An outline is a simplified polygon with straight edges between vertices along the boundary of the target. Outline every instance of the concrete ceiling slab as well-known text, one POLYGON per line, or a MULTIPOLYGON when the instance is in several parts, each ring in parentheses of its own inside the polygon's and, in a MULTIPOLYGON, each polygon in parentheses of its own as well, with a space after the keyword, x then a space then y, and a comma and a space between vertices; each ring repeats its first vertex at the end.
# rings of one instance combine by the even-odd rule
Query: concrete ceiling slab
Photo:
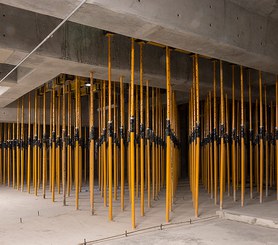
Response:
MULTIPOLYGON (((6 106, 16 99, 62 73, 84 76, 88 76, 89 71, 93 70, 97 79, 107 79, 107 41, 102 30, 93 27, 101 28, 123 34, 114 36, 112 40, 112 79, 118 81, 121 75, 125 76, 125 83, 130 81, 130 40, 126 35, 150 41, 154 41, 177 48, 190 51, 269 72, 278 73, 278 25, 276 20, 247 10, 237 4, 227 1, 225 5, 222 1, 177 1, 176 5, 165 1, 140 1, 120 0, 114 1, 106 0, 104 1, 90 1, 67 23, 16 71, 16 84, 0 97, 0 107, 6 106)), ((3 55, 3 62, 9 65, 15 65, 29 52, 61 21, 57 18, 64 18, 74 7, 76 2, 72 0, 50 1, 34 1, 0 0, 8 5, 0 5, 1 17, 0 27, 5 35, 0 35, 0 51, 3 55), (34 11, 32 12, 8 6, 11 5, 34 11)), ((144 52, 144 79, 149 79, 151 86, 165 88, 165 52, 163 48, 145 45, 144 52)), ((178 97, 183 101, 187 98, 192 79, 192 60, 189 55, 173 51, 171 57, 171 72, 173 89, 182 91, 183 95, 178 97)), ((200 58, 200 82, 201 96, 205 97, 212 88, 212 61, 200 58)), ((230 93, 231 83, 231 66, 225 63, 224 68, 225 73, 224 78, 225 91, 230 93)), ((135 82, 139 82, 138 45, 136 45, 135 55, 136 59, 136 71, 135 82)), ((273 84, 275 76, 265 72, 263 81, 268 84, 273 84)), ((254 89, 256 89, 257 71, 252 71, 254 82, 254 89)), ((245 82, 248 74, 245 73, 245 82)), ((236 77, 239 78, 237 70, 236 77)))

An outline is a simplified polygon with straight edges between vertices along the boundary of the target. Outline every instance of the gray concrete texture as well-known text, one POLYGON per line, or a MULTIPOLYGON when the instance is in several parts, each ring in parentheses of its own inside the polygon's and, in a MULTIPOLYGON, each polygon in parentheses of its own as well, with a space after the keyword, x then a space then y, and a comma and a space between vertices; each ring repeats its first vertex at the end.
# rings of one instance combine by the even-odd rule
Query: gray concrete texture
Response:
MULTIPOLYGON (((47 191, 45 201, 40 190, 36 198, 31 191, 31 195, 4 186, 0 186, 0 208, 1 212, 0 227, 0 245, 13 244, 81 244, 85 238, 87 242, 94 241, 90 244, 190 244, 198 245, 205 244, 229 244, 258 245, 262 244, 273 245, 278 243, 277 229, 273 229, 232 221, 218 219, 215 212, 219 209, 204 189, 200 188, 199 208, 200 217, 195 220, 189 184, 181 181, 174 202, 170 223, 176 225, 164 226, 160 231, 159 226, 165 222, 165 190, 161 191, 158 200, 152 202, 152 208, 145 208, 145 217, 140 217, 140 199, 136 200, 136 230, 157 226, 145 231, 124 236, 125 231, 132 232, 128 189, 126 185, 125 206, 125 212, 120 211, 120 200, 113 201, 113 221, 108 222, 108 207, 103 207, 103 201, 96 186, 95 193, 95 215, 90 215, 88 186, 84 185, 80 194, 80 210, 75 211, 75 195, 73 190, 71 196, 67 198, 67 206, 63 206, 63 199, 62 194, 56 194, 56 201, 52 204, 51 193, 47 191), (112 239, 104 239, 115 235, 122 235, 112 239), (191 218, 193 224, 187 224, 191 218), (19 222, 22 217, 22 223, 19 222)), ((234 202, 232 197, 224 196, 224 211, 231 212, 269 219, 277 219, 277 203, 274 192, 270 191, 270 196, 264 200, 264 204, 259 204, 258 194, 254 195, 253 201, 246 197, 246 206, 241 209, 239 201, 234 202)), ((147 205, 147 199, 144 204, 147 205)))
MULTIPOLYGON (((163 44, 235 63, 273 73, 277 73, 277 22, 275 18, 248 11, 243 7, 228 1, 223 5, 222 1, 205 2, 201 1, 179 1, 175 3, 156 1, 120 1, 88 1, 58 32, 29 59, 7 80, 0 85, 10 86, 9 90, 0 97, 0 106, 4 107, 24 94, 37 87, 61 73, 65 73, 83 76, 87 76, 90 70, 95 71, 95 77, 102 79, 107 79, 107 41, 102 30, 95 28, 99 28, 150 41, 155 41, 163 44)), ((59 18, 63 18, 75 7, 76 1, 2 1, 0 26, 3 32, 0 36, 1 70, 1 75, 7 71, 7 66, 16 65, 20 59, 29 52, 60 22, 59 18)), ((150 86, 165 87, 165 53, 162 48, 146 45, 144 49, 144 79, 150 79, 150 86)), ((177 97, 186 102, 192 78, 192 62, 190 56, 173 50, 171 70, 173 89, 186 92, 177 97)), ((120 75, 125 75, 125 82, 129 82, 130 70, 130 39, 121 35, 115 35, 112 40, 112 80, 118 80, 120 75)), ((210 60, 200 58, 200 80, 201 95, 205 96, 212 87, 212 65, 210 60)), ((230 96, 230 67, 228 64, 224 74, 225 90, 230 96)), ((275 76, 266 73, 264 81, 269 84, 274 84, 275 76)), ((138 82, 138 44, 136 46, 136 82, 138 82)), ((252 76, 256 85, 257 71, 252 76)))

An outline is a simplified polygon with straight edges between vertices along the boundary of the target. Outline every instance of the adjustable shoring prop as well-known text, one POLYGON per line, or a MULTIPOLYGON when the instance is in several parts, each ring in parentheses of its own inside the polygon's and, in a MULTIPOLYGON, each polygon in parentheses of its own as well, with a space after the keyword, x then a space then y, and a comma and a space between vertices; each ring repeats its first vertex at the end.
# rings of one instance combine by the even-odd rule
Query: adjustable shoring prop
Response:
POLYGON ((100 85, 100 90, 98 94, 98 133, 99 137, 98 144, 98 180, 99 190, 101 194, 102 198, 103 196, 103 174, 102 157, 102 148, 101 144, 100 139, 102 132, 102 95, 102 88, 100 85))
MULTIPOLYGON (((2 159, 3 153, 3 142, 2 135, 3 127, 3 123, 0 123, 0 144, 1 142, 0 151, 0 184, 4 184, 3 181, 3 157, 2 159)), ((19 180, 17 184, 18 188, 19 190, 19 180)), ((17 172, 19 173, 18 169, 17 172)), ((18 104, 19 106, 19 101, 18 104)), ((19 109, 18 112, 19 114, 19 109)))
POLYGON ((147 183, 148 201, 148 208, 152 207, 151 206, 151 179, 150 158, 150 129, 149 110, 149 82, 147 79, 146 84, 146 141, 146 151, 147 157, 146 155, 147 167, 147 183))
POLYGON ((24 165, 25 161, 24 156, 24 97, 22 97, 21 102, 21 138, 20 142, 21 154, 21 192, 23 192, 24 188, 24 165))
POLYGON ((82 184, 82 157, 83 159, 82 150, 82 143, 83 139, 82 130, 82 125, 81 102, 81 80, 79 76, 79 87, 77 104, 78 120, 78 129, 79 134, 78 135, 78 152, 79 150, 78 157, 78 188, 79 192, 81 192, 82 184))
POLYGON ((211 199, 213 199, 213 192, 214 194, 213 185, 213 152, 212 133, 212 99, 211 101, 212 94, 210 90, 209 92, 209 135, 210 139, 209 141, 209 145, 210 167, 210 181, 211 199))
POLYGON ((67 112, 68 118, 68 130, 67 135, 68 139, 67 152, 67 194, 69 198, 71 192, 72 186, 72 97, 71 86, 71 82, 68 82, 68 92, 67 96, 68 110, 68 114, 67 112))
POLYGON ((114 150, 116 155, 114 156, 116 157, 115 161, 116 161, 115 167, 116 175, 115 173, 116 183, 116 195, 114 195, 117 201, 118 197, 119 178, 120 172, 120 155, 119 151, 120 147, 119 142, 119 122, 120 118, 119 113, 120 109, 119 108, 120 104, 119 99, 120 96, 116 90, 117 89, 116 84, 117 84, 115 81, 115 103, 113 103, 117 106, 115 108, 115 112, 114 117, 115 117, 114 121, 115 123, 114 140, 114 150))
POLYGON ((7 123, 3 123, 3 131, 4 129, 3 136, 3 184, 6 185, 6 170, 7 160, 6 162, 7 154, 6 148, 7 142, 7 123))
POLYGON ((78 111, 79 106, 80 86, 80 82, 78 77, 75 77, 75 120, 74 139, 74 174, 75 194, 75 207, 77 211, 79 207, 79 124, 80 120, 79 115, 79 109, 78 111))
POLYGON ((57 98, 56 121, 57 122, 56 125, 56 161, 56 181, 58 194, 60 194, 60 169, 61 157, 60 155, 61 149, 60 145, 61 139, 60 129, 61 125, 60 121, 61 111, 61 98, 60 100, 61 94, 61 89, 60 85, 58 86, 57 87, 57 98))
POLYGON ((29 194, 30 192, 30 188, 31 170, 31 102, 30 93, 29 91, 28 98, 28 144, 27 161, 27 190, 29 194))
POLYGON ((42 168, 43 174, 42 178, 43 192, 43 198, 45 198, 46 192, 46 186, 47 178, 46 174, 47 170, 47 144, 46 127, 46 85, 44 86, 43 95, 43 135, 42 139, 43 155, 43 160, 42 165, 43 163, 43 170, 42 168))
POLYGON ((240 127, 241 145, 241 204, 242 208, 244 206, 245 192, 245 141, 244 136, 245 132, 244 125, 244 87, 243 72, 243 68, 244 67, 240 66, 240 77, 241 95, 241 123, 240 127))
POLYGON ((111 75, 111 34, 109 33, 107 34, 108 42, 108 122, 107 126, 108 130, 108 173, 109 179, 108 183, 109 187, 109 220, 113 220, 113 213, 112 215, 113 208, 112 204, 113 206, 112 187, 113 189, 112 182, 112 166, 113 162, 112 160, 112 156, 113 130, 113 125, 111 107, 112 106, 111 101, 112 94, 111 75))
POLYGON ((51 89, 50 90, 50 95, 49 112, 50 116, 49 121, 49 131, 48 146, 49 158, 48 162, 49 168, 48 167, 49 179, 49 190, 51 193, 52 187, 52 136, 53 118, 53 111, 52 113, 53 107, 53 102, 52 95, 53 93, 51 89))
POLYGON ((56 144, 56 133, 55 129, 56 115, 56 102, 55 104, 56 96, 56 80, 53 80, 52 87, 52 127, 51 146, 51 182, 52 200, 54 203, 55 199, 55 171, 56 163, 55 159, 56 147, 55 142, 56 144))
POLYGON ((137 141, 139 134, 139 108, 138 101, 139 97, 138 92, 138 85, 135 85, 135 140, 136 144, 135 151, 135 165, 136 169, 135 170, 136 188, 136 192, 135 197, 138 198, 139 198, 139 148, 138 139, 137 141))
POLYGON ((161 91, 159 88, 159 118, 158 122, 159 132, 159 141, 158 139, 159 147, 159 193, 162 187, 163 189, 163 177, 164 173, 163 166, 163 161, 162 154, 163 156, 162 149, 162 142, 163 136, 162 138, 163 126, 163 120, 164 122, 162 115, 162 108, 161 95, 161 91))
POLYGON ((160 98, 161 116, 161 122, 160 120, 161 128, 161 188, 164 188, 165 184, 165 159, 164 138, 165 126, 164 113, 164 109, 162 105, 161 99, 161 95, 160 93, 160 98))
POLYGON ((124 205, 125 183, 125 155, 124 136, 124 125, 125 121, 124 112, 124 93, 123 76, 121 76, 120 79, 120 150, 121 172, 121 210, 124 211, 124 205))
POLYGON ((258 136, 259 131, 258 114, 258 99, 256 99, 255 102, 255 138, 256 136, 255 141, 255 176, 257 191, 259 194, 259 188, 260 184, 259 183, 259 134, 258 136))
MULTIPOLYGON (((16 151, 16 159, 17 165, 16 169, 17 179, 17 190, 19 190, 20 184, 20 119, 19 121, 20 113, 20 99, 18 99, 17 104, 17 126, 16 151)), ((2 181, 2 175, 1 170, 2 172, 2 167, 0 164, 0 184, 2 181)), ((0 160, 2 165, 2 146, 0 149, 0 160)), ((0 140, 2 143, 2 123, 1 125, 0 132, 1 136, 0 140)))
POLYGON ((42 116, 41 101, 42 94, 41 93, 41 88, 40 91, 38 98, 38 109, 37 113, 38 117, 37 121, 38 123, 38 140, 37 144, 38 148, 37 159, 38 159, 37 166, 37 192, 40 188, 41 183, 42 167, 42 145, 41 128, 41 116, 42 116))
POLYGON ((225 149, 224 134, 225 130, 224 121, 224 98, 223 79, 223 71, 222 62, 220 59, 220 111, 221 115, 220 122, 220 136, 221 140, 220 151, 220 210, 224 209, 223 208, 223 202, 224 184, 225 186, 224 179, 224 174, 225 154, 225 149))
POLYGON ((267 102, 267 98, 266 85, 264 86, 265 108, 265 142, 265 191, 266 189, 265 193, 266 197, 268 196, 268 192, 269 178, 269 150, 268 133, 268 117, 267 102))
POLYGON ((190 131, 191 138, 190 147, 191 147, 190 154, 190 185, 192 196, 192 201, 194 205, 194 161, 193 163, 194 159, 194 120, 193 122, 194 116, 193 97, 193 84, 195 80, 194 75, 194 68, 193 70, 192 87, 191 86, 190 93, 190 122, 189 120, 190 126, 190 131))
POLYGON ((155 118, 155 105, 154 107, 155 101, 155 89, 156 88, 152 87, 152 130, 151 134, 152 134, 151 138, 152 144, 152 197, 154 201, 155 199, 155 186, 156 182, 155 173, 155 166, 156 162, 155 155, 155 143, 154 139, 155 121, 154 116, 155 118))
POLYGON ((103 101, 102 106, 102 114, 103 112, 102 119, 102 124, 103 130, 102 134, 103 140, 102 149, 103 163, 102 161, 103 169, 103 189, 104 203, 104 207, 108 206, 107 205, 107 158, 106 139, 107 136, 106 131, 106 82, 107 81, 103 80, 103 93, 102 97, 103 101))
POLYGON ((273 102, 271 99, 270 108, 270 138, 270 163, 269 180, 269 187, 271 188, 273 187, 274 171, 274 164, 275 160, 274 155, 274 145, 275 141, 274 134, 274 113, 273 102))
POLYGON ((90 132, 90 137, 89 135, 90 143, 90 157, 89 155, 90 163, 90 176, 89 180, 90 186, 90 203, 91 213, 93 216, 94 212, 94 175, 95 149, 95 136, 94 117, 94 92, 93 88, 94 84, 93 76, 93 72, 90 72, 90 103, 89 116, 90 124, 89 122, 90 132))
POLYGON ((170 195, 171 185, 170 179, 171 167, 171 145, 170 132, 171 128, 170 119, 170 102, 171 88, 170 90, 171 85, 170 78, 171 80, 170 71, 170 50, 168 46, 166 48, 166 90, 167 102, 166 106, 167 110, 166 121, 166 168, 166 222, 168 223, 170 220, 170 205, 171 199, 170 195))
POLYGON ((260 121, 259 132, 260 156, 260 182, 259 180, 260 186, 260 203, 264 202, 263 201, 263 165, 264 161, 263 148, 264 147, 263 142, 263 134, 264 130, 263 125, 263 104, 262 85, 262 74, 260 70, 259 72, 259 88, 260 106, 259 104, 260 110, 260 121))
POLYGON ((16 150, 15 141, 16 143, 15 136, 15 126, 16 126, 14 122, 12 125, 12 178, 13 188, 15 188, 16 180, 16 173, 15 169, 16 165, 16 150))
POLYGON ((250 138, 249 143, 249 155, 250 173, 250 198, 253 199, 253 134, 252 117, 252 101, 251 80, 250 69, 249 72, 248 76, 249 84, 249 140, 250 138))
POLYGON ((134 180, 135 174, 134 176, 135 168, 135 134, 135 116, 134 95, 134 40, 135 39, 131 38, 131 71, 130 92, 130 165, 131 185, 131 209, 132 227, 134 230, 136 226, 135 223, 135 197, 134 180))
POLYGON ((4 138, 3 141, 3 184, 6 185, 7 177, 6 179, 7 169, 6 171, 7 165, 6 167, 7 163, 7 123, 4 123, 3 128, 4 128, 3 137, 4 138))
POLYGON ((236 143, 237 148, 236 152, 237 152, 236 171, 236 177, 237 185, 236 183, 237 189, 238 191, 239 187, 239 182, 240 168, 239 163, 240 165, 240 151, 241 153, 240 144, 240 122, 241 118, 240 109, 240 100, 238 100, 237 103, 237 128, 236 126, 237 132, 237 145, 236 143))
POLYGON ((131 163, 130 146, 130 122, 129 124, 131 110, 130 103, 130 99, 131 83, 129 83, 128 88, 128 121, 127 135, 126 139, 127 143, 127 173, 129 196, 129 202, 131 205, 131 168, 130 161, 131 163))
POLYGON ((112 139, 113 139, 113 167, 114 173, 113 171, 114 189, 114 200, 117 200, 117 183, 118 165, 118 160, 117 143, 116 145, 117 137, 117 117, 116 119, 117 112, 117 108, 116 89, 116 82, 114 82, 114 84, 113 89, 114 87, 113 96, 113 105, 114 103, 113 110, 113 114, 114 118, 113 119, 114 127, 113 125, 114 130, 112 139))
POLYGON ((35 94, 34 102, 35 100, 34 111, 34 115, 33 134, 33 172, 33 183, 34 193, 37 197, 37 192, 38 190, 37 185, 38 167, 38 141, 37 128, 38 108, 38 92, 36 89, 35 94))
POLYGON ((235 110, 235 73, 234 75, 235 69, 235 65, 232 65, 232 173, 233 191, 233 197, 234 203, 236 200, 236 189, 237 191, 236 182, 236 163, 237 159, 236 156, 236 124, 235 119, 236 115, 235 110))
POLYGON ((63 199, 63 205, 66 206, 66 195, 67 191, 66 176, 67 169, 66 164, 67 158, 66 139, 67 135, 66 128, 66 90, 65 77, 63 74, 62 79, 62 181, 63 199))
POLYGON ((144 134, 145 130, 144 123, 144 110, 143 91, 143 42, 141 42, 139 43, 140 51, 140 162, 141 182, 141 197, 140 201, 141 211, 141 216, 144 216, 144 159, 145 161, 144 154, 144 150, 145 152, 144 145, 144 140, 145 136, 144 134))
POLYGON ((225 138, 226 144, 226 148, 227 162, 226 167, 227 165, 227 182, 228 196, 230 196, 230 153, 229 136, 230 133, 229 128, 229 110, 228 97, 226 92, 226 114, 225 112, 226 120, 226 140, 225 138))
POLYGON ((79 182, 79 164, 80 166, 79 158, 80 160, 79 153, 80 153, 79 148, 79 142, 80 138, 79 134, 80 118, 79 110, 80 90, 80 82, 79 77, 76 76, 75 79, 75 118, 76 116, 75 125, 75 134, 74 138, 75 144, 75 149, 74 147, 75 153, 74 152, 75 158, 75 169, 74 167, 75 175, 75 200, 76 198, 75 202, 76 210, 80 209, 79 208, 79 191, 80 187, 79 182))
POLYGON ((155 172, 156 174, 155 179, 156 186, 155 190, 156 196, 155 194, 157 200, 158 197, 159 179, 159 160, 158 143, 157 138, 159 133, 158 122, 159 121, 158 114, 158 109, 159 111, 158 104, 159 90, 160 89, 156 88, 155 106, 155 155, 156 153, 155 160, 156 158, 155 165, 155 172))
POLYGON ((218 154, 217 129, 217 105, 216 79, 216 61, 213 61, 213 84, 214 88, 213 93, 214 102, 213 100, 214 107, 213 105, 214 119, 213 137, 214 141, 214 191, 215 205, 217 204, 218 200, 218 154))
POLYGON ((11 123, 7 123, 7 138, 6 142, 7 154, 7 184, 9 188, 10 186, 10 176, 11 160, 10 144, 11 132, 11 123))
POLYGON ((275 133, 276 149, 276 185, 277 199, 278 201, 278 75, 276 75, 276 120, 275 133))
POLYGON ((192 84, 193 82, 192 89, 192 129, 193 133, 192 148, 192 177, 193 175, 192 182, 192 194, 193 206, 195 209, 195 195, 196 173, 196 160, 195 162, 196 156, 196 90, 195 86, 196 88, 195 62, 195 56, 193 56, 193 66, 192 64, 193 70, 193 75, 192 84))

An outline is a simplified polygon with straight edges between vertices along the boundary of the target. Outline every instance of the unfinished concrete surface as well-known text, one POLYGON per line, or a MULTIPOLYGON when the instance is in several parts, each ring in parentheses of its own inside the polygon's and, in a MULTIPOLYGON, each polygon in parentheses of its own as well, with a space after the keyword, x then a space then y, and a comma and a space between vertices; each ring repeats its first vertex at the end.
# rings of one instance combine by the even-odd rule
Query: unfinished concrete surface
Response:
POLYGON ((217 244, 278 244, 278 82, 278 3, 274 0, 198 0, 151 0, 87 0, 77 12, 35 52, 10 75, 3 79, 27 55, 82 1, 72 0, 0 0, 0 81, 0 122, 0 244, 217 244))
MULTIPOLYGON (((0 205, 1 212, 0 227, 0 240, 2 245, 17 244, 82 244, 86 238, 87 244, 200 244, 236 244, 265 244, 272 245, 277 244, 278 234, 276 229, 267 228, 246 224, 239 222, 219 219, 215 212, 220 209, 215 206, 207 193, 202 188, 200 198, 200 217, 195 219, 192 206, 191 195, 188 189, 188 184, 182 183, 179 187, 173 211, 172 225, 165 225, 164 211, 165 205, 164 192, 160 194, 159 200, 153 202, 151 209, 146 209, 145 217, 140 217, 139 202, 136 202, 138 219, 137 232, 124 236, 125 232, 133 232, 130 228, 130 206, 128 202, 129 196, 125 197, 127 205, 124 212, 120 211, 120 200, 114 202, 115 216, 112 222, 107 221, 107 208, 104 208, 100 194, 96 188, 96 215, 90 215, 88 188, 84 187, 80 195, 80 210, 76 211, 74 205, 74 191, 71 197, 67 198, 67 206, 63 206, 62 195, 58 195, 54 204, 51 200, 51 193, 47 193, 46 201, 42 197, 40 192, 38 197, 1 186, 0 205), (161 231, 160 224, 164 224, 161 231), (143 228, 151 228, 146 230, 143 228)), ((233 203, 232 198, 225 197, 225 210, 240 214, 247 213, 266 218, 277 217, 277 204, 270 196, 263 206, 258 204, 256 200, 248 201, 248 205, 244 208, 239 208, 239 202, 233 203)))
MULTIPOLYGON (((277 46, 278 34, 278 25, 275 16, 275 8, 270 0, 264 4, 265 11, 258 11, 262 9, 260 1, 252 1, 253 12, 243 7, 250 7, 246 2, 238 5, 231 1, 215 1, 211 2, 203 1, 176 1, 174 5, 166 1, 146 1, 131 0, 127 1, 88 1, 72 17, 69 22, 50 38, 44 45, 0 85, 9 88, 0 98, 0 107, 5 107, 26 93, 52 79, 61 73, 83 76, 88 76, 88 71, 94 70, 96 78, 107 79, 106 63, 107 65, 106 40, 102 30, 111 31, 125 36, 116 36, 112 43, 112 79, 118 82, 120 74, 126 76, 125 82, 130 82, 129 65, 129 47, 128 36, 167 45, 185 51, 189 54, 195 52, 199 54, 256 69, 266 72, 264 82, 272 84, 275 80, 274 74, 278 72, 277 62, 278 56, 277 46)), ((0 25, 2 32, 0 36, 1 71, 0 79, 55 28, 61 20, 77 6, 77 1, 13 1, 0 1, 1 20, 0 25)), ((145 71, 144 78, 150 80, 150 86, 165 87, 164 76, 165 57, 162 49, 148 46, 144 52, 145 71)), ((187 91, 191 80, 191 60, 189 55, 173 53, 172 83, 175 90, 182 91, 187 91)), ((205 62, 203 66, 200 61, 201 91, 205 91, 210 85, 212 81, 212 66, 205 62)), ((184 101, 188 98, 187 94, 178 97, 184 101)))

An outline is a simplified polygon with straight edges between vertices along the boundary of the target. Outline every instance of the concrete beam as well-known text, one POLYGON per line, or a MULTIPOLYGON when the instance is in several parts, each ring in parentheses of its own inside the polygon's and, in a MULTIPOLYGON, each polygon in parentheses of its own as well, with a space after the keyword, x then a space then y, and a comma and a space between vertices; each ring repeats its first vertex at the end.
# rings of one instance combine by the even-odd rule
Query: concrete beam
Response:
MULTIPOLYGON (((12 82, 8 80, 4 83, 11 88, 7 92, 0 96, 0 107, 4 107, 25 94, 62 73, 88 77, 89 71, 93 70, 97 79, 107 79, 107 40, 103 31, 95 28, 71 22, 67 22, 54 36, 33 55, 13 74, 9 78, 12 82)), ((59 19, 52 17, 43 15, 5 5, 0 5, 1 15, 5 14, 4 21, 0 22, 0 28, 5 35, 0 36, 0 50, 2 66, 8 68, 12 68, 23 57, 59 23, 59 19)), ((181 91, 178 97, 180 103, 187 100, 192 78, 192 60, 189 55, 175 51, 171 51, 171 80, 174 90, 181 91)), ((150 80, 150 85, 156 87, 165 88, 165 49, 149 45, 145 45, 144 50, 144 79, 150 80)), ((130 38, 120 35, 114 35, 112 42, 112 79, 117 82, 121 75, 125 76, 124 82, 129 82, 130 78, 130 38)), ((213 72, 212 63, 209 59, 200 58, 200 87, 201 97, 207 96, 208 91, 212 89, 213 72)), ((231 69, 229 64, 224 63, 224 84, 229 96, 231 95, 231 69)), ((138 84, 139 78, 139 49, 137 44, 135 53, 136 61, 136 73, 135 80, 138 84)), ((272 84, 275 77, 265 73, 265 80, 268 84, 272 84)), ((256 73, 258 72, 253 71, 252 76, 255 86, 257 78, 256 73)), ((239 79, 238 69, 235 78, 239 79)), ((248 74, 245 73, 245 80, 248 74)), ((216 72, 218 77, 219 71, 216 72)))
MULTIPOLYGON (((267 16, 263 16, 258 13, 250 12, 245 8, 231 1, 213 0, 215 1, 199 0, 200 1, 190 0, 186 1, 180 0, 176 0, 174 4, 170 1, 164 0, 141 1, 139 0, 88 0, 86 4, 71 18, 71 21, 94 27, 145 40, 152 41, 219 59, 272 73, 278 73, 278 20, 267 16)), ((59 18, 64 18, 77 4, 75 0, 50 1, 38 0, 23 1, 21 0, 1 0, 0 2, 17 7, 52 16, 59 18)), ((260 1, 253 1, 254 5, 259 5, 260 1)))

